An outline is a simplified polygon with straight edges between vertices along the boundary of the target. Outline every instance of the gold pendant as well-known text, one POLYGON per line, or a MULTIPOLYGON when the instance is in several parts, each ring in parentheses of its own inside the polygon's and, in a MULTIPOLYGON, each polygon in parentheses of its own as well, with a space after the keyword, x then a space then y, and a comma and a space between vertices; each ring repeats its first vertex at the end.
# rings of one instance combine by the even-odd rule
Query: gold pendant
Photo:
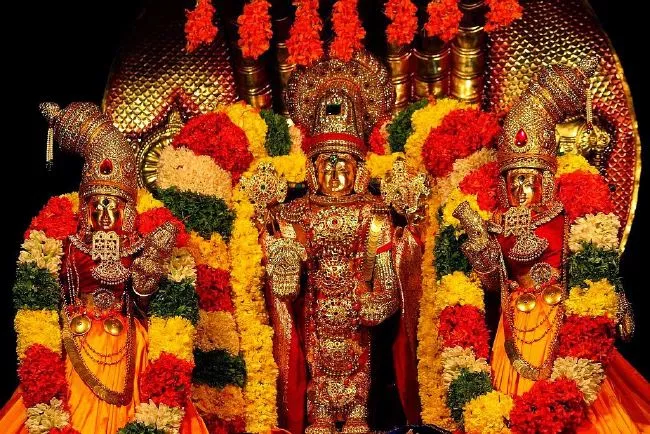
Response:
POLYGON ((121 334, 123 330, 123 324, 119 319, 115 318, 108 318, 104 320, 103 325, 105 332, 113 336, 117 336, 121 334))
POLYGON ((516 306, 519 311, 526 313, 528 313, 535 309, 536 305, 536 300, 535 296, 529 293, 526 293, 519 296, 516 300, 516 306))
POLYGON ((84 335, 90 330, 92 323, 90 319, 87 315, 83 314, 84 315, 78 315, 72 318, 69 324, 71 330, 74 335, 84 335))
POLYGON ((558 304, 562 301, 563 296, 563 292, 561 288, 557 285, 552 285, 542 290, 542 296, 546 304, 551 305, 549 306, 554 306, 558 304))

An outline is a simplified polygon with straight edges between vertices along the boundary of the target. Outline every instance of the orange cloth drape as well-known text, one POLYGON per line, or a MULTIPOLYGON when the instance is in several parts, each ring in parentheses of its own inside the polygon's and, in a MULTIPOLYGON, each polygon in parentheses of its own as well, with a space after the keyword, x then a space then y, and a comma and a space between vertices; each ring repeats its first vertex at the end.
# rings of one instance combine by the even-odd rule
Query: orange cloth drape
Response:
MULTIPOLYGON (((577 432, 581 434, 629 434, 650 432, 650 384, 616 351, 607 370, 607 377, 596 400, 591 406, 588 413, 588 419, 577 432)), ((494 386, 497 390, 514 396, 522 394, 530 389, 535 382, 519 375, 512 366, 504 348, 505 336, 503 326, 504 318, 502 314, 493 347, 492 366, 494 386)), ((552 334, 549 332, 535 343, 527 343, 517 342, 517 346, 526 360, 539 366, 550 350, 552 334)), ((515 310, 514 321, 517 329, 530 328, 537 324, 551 308, 539 299, 536 308, 528 314, 515 310)), ((519 333, 520 338, 531 341, 541 336, 545 327, 541 326, 537 332, 519 333)))
MULTIPOLYGON (((133 419, 136 405, 140 402, 140 397, 138 383, 139 373, 143 372, 147 365, 147 332, 140 322, 136 321, 135 336, 136 356, 133 400, 128 405, 122 406, 111 405, 95 396, 75 371, 70 360, 66 356, 66 371, 69 388, 67 400, 71 415, 71 425, 82 434, 113 434, 133 419)), ((22 398, 22 393, 19 388, 0 413, 0 434, 28 433, 24 425, 26 418, 26 411, 22 398)), ((127 362, 126 356, 115 365, 102 365, 95 362, 83 352, 81 353, 88 367, 105 385, 114 390, 123 390, 127 362)), ((115 337, 105 333, 101 321, 94 321, 92 326, 86 337, 86 342, 99 352, 112 354, 124 346, 127 333, 123 332, 120 336, 115 337)), ((186 413, 181 430, 182 434, 207 433, 207 429, 190 401, 186 407, 186 413)))

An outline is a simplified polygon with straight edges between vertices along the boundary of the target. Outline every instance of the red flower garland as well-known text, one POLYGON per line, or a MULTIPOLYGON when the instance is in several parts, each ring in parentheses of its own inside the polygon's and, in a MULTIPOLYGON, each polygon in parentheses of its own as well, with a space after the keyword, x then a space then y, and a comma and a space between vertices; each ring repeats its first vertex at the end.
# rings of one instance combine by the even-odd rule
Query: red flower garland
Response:
POLYGON ((476 194, 479 207, 483 210, 492 212, 496 210, 498 203, 497 181, 499 176, 499 171, 497 162, 492 162, 486 164, 467 175, 461 182, 459 186, 462 192, 466 194, 476 194))
POLYGON ((178 235, 176 241, 176 245, 180 247, 185 246, 189 240, 189 236, 182 221, 175 217, 168 208, 161 207, 152 209, 138 215, 136 219, 136 230, 143 237, 148 235, 164 223, 171 222, 178 230, 178 235))
POLYGON ((363 39, 365 36, 365 31, 359 19, 357 8, 357 0, 338 0, 333 7, 332 20, 332 24, 335 35, 334 39, 330 47, 330 56, 346 61, 350 60, 355 52, 363 48, 363 39))
POLYGON ((588 359, 606 365, 613 352, 615 341, 615 326, 613 321, 609 318, 605 316, 591 317, 575 315, 569 315, 565 320, 560 330, 560 337, 558 351, 558 357, 574 357, 588 359))
POLYGON ((197 265, 196 291, 199 298, 199 307, 204 310, 209 311, 223 311, 234 312, 234 308, 231 296, 230 275, 228 271, 212 268, 204 264, 197 265))
POLYGON ((323 56, 323 50, 322 43, 320 39, 320 33, 322 29, 322 22, 319 15, 318 8, 318 0, 298 0, 294 3, 297 7, 294 22, 290 30, 290 35, 286 42, 287 49, 289 54, 288 58, 288 62, 298 65, 307 66, 319 59, 323 56))
POLYGON ((247 170, 254 157, 248 148, 249 144, 245 132, 231 121, 225 113, 209 113, 192 118, 183 128, 175 138, 172 144, 175 148, 183 146, 191 150, 198 155, 208 155, 222 168, 232 173, 233 185, 238 181, 242 173, 247 170))
POLYGON ((147 367, 140 380, 140 392, 142 396, 142 402, 147 402, 151 399, 157 405, 161 403, 174 407, 184 407, 191 390, 191 378, 193 367, 192 363, 182 360, 168 353, 162 353, 159 358, 154 361, 147 367))
POLYGON ((586 417, 586 404, 582 394, 575 381, 562 378, 554 381, 544 380, 538 380, 529 391, 516 398, 513 409, 510 414, 512 434, 560 433, 573 432, 586 417))
POLYGON ((486 0, 486 6, 490 9, 486 15, 487 22, 484 29, 489 32, 505 27, 521 17, 523 13, 523 7, 519 4, 518 0, 486 0))
POLYGON ((387 27, 386 32, 388 43, 397 46, 408 45, 412 42, 416 32, 418 24, 417 19, 417 7, 413 4, 411 0, 388 0, 385 6, 384 13, 391 22, 387 27))
POLYGON ((477 358, 488 358, 489 352, 489 333, 485 323, 484 313, 475 306, 466 305, 464 306, 456 305, 454 306, 448 306, 440 313, 439 335, 442 340, 442 346, 448 348, 459 346, 466 348, 472 348, 477 358))
POLYGON ((238 44, 242 52, 243 58, 257 59, 269 49, 270 41, 272 37, 271 18, 269 12, 271 5, 267 0, 252 0, 244 6, 242 14, 237 20, 239 37, 238 44))
POLYGON ((65 239, 76 232, 78 225, 78 217, 73 211, 73 204, 68 198, 55 196, 49 199, 47 203, 41 210, 36 217, 33 218, 28 229, 25 234, 26 240, 32 230, 38 231, 42 231, 49 237, 61 240, 65 239))
POLYGON ((384 155, 386 152, 387 139, 382 133, 381 129, 385 122, 378 122, 376 126, 372 130, 368 140, 369 146, 370 151, 376 154, 380 155, 384 155))
POLYGON ((64 399, 67 391, 67 382, 65 372, 65 366, 60 355, 45 346, 38 344, 33 344, 25 352, 25 357, 18 368, 18 373, 23 391, 23 399, 26 407, 28 408, 40 403, 49 403, 52 398, 64 399))
POLYGON ((242 416, 238 416, 231 419, 223 419, 215 415, 201 415, 208 429, 208 432, 212 434, 233 434, 246 432, 246 425, 245 420, 242 416))
POLYGON ((558 196, 564 205, 566 211, 570 221, 572 222, 577 218, 590 213, 594 214, 599 212, 606 213, 611 213, 613 209, 607 184, 602 176, 598 174, 592 174, 581 170, 574 172, 562 175, 557 182, 558 186, 558 196))
POLYGON ((425 25, 425 29, 427 36, 434 37, 439 37, 442 41, 447 42, 454 38, 458 31, 458 28, 462 17, 462 13, 458 7, 458 0, 432 0, 427 7, 427 11, 429 18, 425 25))
POLYGON ((212 42, 216 36, 218 31, 217 27, 213 23, 213 18, 215 9, 210 0, 197 0, 197 5, 193 11, 186 10, 186 14, 187 20, 184 28, 186 36, 186 50, 190 53, 197 49, 201 44, 208 44, 212 42))
POLYGON ((445 116, 440 125, 429 133, 422 149, 422 155, 425 166, 433 177, 442 177, 448 175, 453 170, 453 164, 457 159, 464 158, 481 148, 490 145, 500 131, 500 127, 496 117, 491 113, 483 112, 477 109, 460 109, 452 111, 445 116))
POLYGON ((63 428, 51 428, 48 434, 79 434, 81 433, 69 425, 63 428))

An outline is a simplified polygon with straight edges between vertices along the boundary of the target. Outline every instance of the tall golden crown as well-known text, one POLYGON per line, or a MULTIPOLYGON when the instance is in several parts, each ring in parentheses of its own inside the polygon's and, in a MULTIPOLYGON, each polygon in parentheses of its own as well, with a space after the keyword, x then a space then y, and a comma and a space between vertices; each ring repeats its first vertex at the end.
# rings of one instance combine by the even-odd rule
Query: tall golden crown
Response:
POLYGON ((582 60, 577 66, 554 64, 542 69, 538 77, 521 96, 511 109, 505 119, 502 133, 498 141, 498 159, 501 172, 516 168, 535 168, 555 173, 557 166, 556 160, 557 146, 555 135, 556 124, 573 115, 580 113, 585 107, 589 90, 589 81, 597 66, 596 58, 582 60))
POLYGON ((388 71, 380 60, 364 51, 358 51, 348 63, 338 59, 329 59, 321 61, 307 68, 297 70, 291 75, 284 94, 285 102, 291 117, 296 124, 308 130, 306 152, 310 158, 322 152, 343 152, 350 153, 364 160, 367 150, 366 139, 374 125, 381 119, 390 115, 395 96, 388 71))
POLYGON ((46 118, 53 133, 53 139, 58 142, 62 150, 80 154, 84 160, 80 189, 79 193, 82 198, 95 194, 108 194, 123 198, 127 203, 134 204, 136 200, 137 188, 137 174, 136 159, 132 149, 124 136, 113 124, 110 118, 101 112, 96 104, 84 102, 72 103, 62 110, 57 104, 48 102, 40 105, 40 110, 46 118))

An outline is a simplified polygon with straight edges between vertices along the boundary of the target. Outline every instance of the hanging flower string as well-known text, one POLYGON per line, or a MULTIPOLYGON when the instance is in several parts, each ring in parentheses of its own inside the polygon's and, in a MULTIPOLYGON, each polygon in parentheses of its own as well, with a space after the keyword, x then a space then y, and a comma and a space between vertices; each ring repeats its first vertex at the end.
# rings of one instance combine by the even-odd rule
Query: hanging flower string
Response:
POLYGON ((411 0, 388 0, 385 6, 384 13, 391 22, 387 27, 386 32, 388 43, 397 46, 410 45, 417 31, 417 7, 413 4, 411 0))
POLYGON ((297 0, 295 4, 297 8, 294 22, 290 30, 290 35, 286 42, 287 48, 289 55, 288 61, 297 65, 307 66, 319 59, 323 56, 323 50, 322 43, 320 39, 320 32, 322 29, 322 22, 319 15, 318 8, 318 0, 297 0))
POLYGON ((332 23, 335 37, 330 47, 330 55, 345 61, 351 60, 353 53, 363 47, 363 39, 365 36, 365 31, 359 19, 357 8, 357 0, 338 0, 333 8, 332 23))
POLYGON ((523 12, 523 7, 520 5, 518 0, 486 0, 486 5, 489 9, 489 10, 486 16, 487 20, 485 30, 489 32, 505 27, 521 17, 523 12))
POLYGON ((269 49, 270 41, 272 37, 271 18, 269 13, 270 3, 266 0, 252 0, 244 6, 242 14, 237 20, 239 32, 239 37, 238 44, 244 58, 248 58, 256 60, 269 49))
POLYGON ((425 30, 428 37, 438 37, 445 42, 449 42, 456 35, 462 16, 462 12, 458 9, 458 0, 432 0, 427 7, 427 12, 429 17, 428 21, 425 25, 425 30))
POLYGON ((215 9, 210 0, 197 0, 197 4, 194 10, 190 11, 186 11, 187 20, 185 25, 186 43, 186 50, 190 53, 196 50, 201 44, 208 44, 212 42, 216 36, 218 31, 217 27, 214 25, 213 20, 215 9))

